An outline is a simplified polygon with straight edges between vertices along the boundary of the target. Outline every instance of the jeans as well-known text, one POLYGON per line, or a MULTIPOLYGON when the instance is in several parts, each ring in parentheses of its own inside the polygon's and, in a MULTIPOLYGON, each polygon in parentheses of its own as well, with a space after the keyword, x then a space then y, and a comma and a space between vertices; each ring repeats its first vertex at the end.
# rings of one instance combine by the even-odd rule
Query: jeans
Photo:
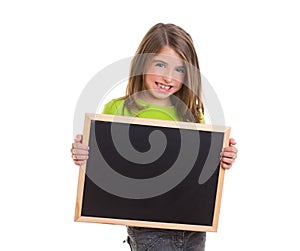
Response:
POLYGON ((206 233, 204 232, 182 231, 180 230, 170 230, 150 228, 131 227, 127 227, 128 237, 128 242, 130 246, 132 251, 204 251, 205 249, 206 233))

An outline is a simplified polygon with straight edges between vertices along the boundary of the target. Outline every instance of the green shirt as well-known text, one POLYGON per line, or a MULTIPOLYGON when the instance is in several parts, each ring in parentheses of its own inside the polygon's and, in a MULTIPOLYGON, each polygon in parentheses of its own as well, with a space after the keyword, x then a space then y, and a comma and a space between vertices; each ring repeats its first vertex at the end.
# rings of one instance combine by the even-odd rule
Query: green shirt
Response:
MULTIPOLYGON (((147 106, 147 108, 140 111, 135 115, 136 117, 145 118, 157 119, 164 120, 170 120, 179 121, 179 119, 176 111, 175 106, 161 106, 148 103, 139 99, 137 101, 140 105, 145 106, 147 106)), ((124 99, 113 99, 113 100, 106 104, 102 113, 104 114, 108 114, 124 116, 133 116, 132 113, 131 114, 125 106, 124 112, 123 114, 124 99)), ((201 113, 201 118, 200 122, 205 124, 203 115, 201 113)))

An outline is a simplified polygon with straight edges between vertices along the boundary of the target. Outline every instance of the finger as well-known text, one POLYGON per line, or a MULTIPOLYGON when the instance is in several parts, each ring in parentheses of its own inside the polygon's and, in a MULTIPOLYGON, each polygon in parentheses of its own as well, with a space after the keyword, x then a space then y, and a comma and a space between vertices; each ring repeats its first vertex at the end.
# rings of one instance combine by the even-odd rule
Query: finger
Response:
POLYGON ((73 149, 78 149, 89 150, 89 147, 83 144, 79 143, 73 143, 72 146, 73 149))
POLYGON ((233 158, 231 159, 236 159, 237 155, 235 152, 224 151, 222 154, 222 157, 233 158))
POLYGON ((73 148, 72 150, 71 148, 71 153, 74 155, 88 155, 89 154, 88 150, 84 149, 77 148, 73 148))
POLYGON ((222 163, 222 168, 226 169, 230 169, 232 166, 232 164, 230 164, 222 163))
POLYGON ((74 163, 79 166, 83 165, 87 162, 85 161, 84 161, 74 160, 74 163))
POLYGON ((223 150, 223 152, 230 152, 237 153, 238 151, 238 149, 236 147, 232 146, 227 146, 229 147, 225 147, 223 150))
POLYGON ((232 158, 222 157, 221 161, 223 162, 221 163, 228 164, 233 164, 235 160, 235 159, 232 158))
POLYGON ((77 160, 87 160, 88 159, 88 155, 72 155, 72 157, 74 161, 77 160))

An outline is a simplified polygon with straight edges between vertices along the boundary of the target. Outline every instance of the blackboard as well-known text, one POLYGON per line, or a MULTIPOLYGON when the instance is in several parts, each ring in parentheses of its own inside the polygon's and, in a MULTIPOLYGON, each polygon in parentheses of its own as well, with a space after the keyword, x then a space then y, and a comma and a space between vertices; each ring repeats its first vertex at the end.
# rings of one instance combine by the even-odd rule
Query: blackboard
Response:
POLYGON ((197 231, 217 231, 224 176, 224 169, 220 167, 220 153, 223 147, 228 145, 230 128, 221 126, 205 125, 193 123, 157 120, 107 115, 86 114, 83 143, 89 146, 89 158, 86 164, 80 167, 75 215, 75 221, 114 224, 143 227, 148 227, 197 231))

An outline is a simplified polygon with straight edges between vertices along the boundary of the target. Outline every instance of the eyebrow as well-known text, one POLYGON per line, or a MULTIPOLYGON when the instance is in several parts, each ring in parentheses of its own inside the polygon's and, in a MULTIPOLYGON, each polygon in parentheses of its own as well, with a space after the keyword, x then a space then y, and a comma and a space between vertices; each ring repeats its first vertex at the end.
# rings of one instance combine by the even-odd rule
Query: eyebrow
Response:
MULTIPOLYGON (((155 59, 151 62, 158 63, 156 62, 162 63, 168 65, 168 63, 160 59, 155 59)), ((182 65, 175 66, 179 68, 181 67, 185 68, 184 67, 183 63, 182 65)))
POLYGON ((154 59, 153 62, 158 62, 166 64, 168 64, 168 63, 162 60, 156 59, 154 59))

